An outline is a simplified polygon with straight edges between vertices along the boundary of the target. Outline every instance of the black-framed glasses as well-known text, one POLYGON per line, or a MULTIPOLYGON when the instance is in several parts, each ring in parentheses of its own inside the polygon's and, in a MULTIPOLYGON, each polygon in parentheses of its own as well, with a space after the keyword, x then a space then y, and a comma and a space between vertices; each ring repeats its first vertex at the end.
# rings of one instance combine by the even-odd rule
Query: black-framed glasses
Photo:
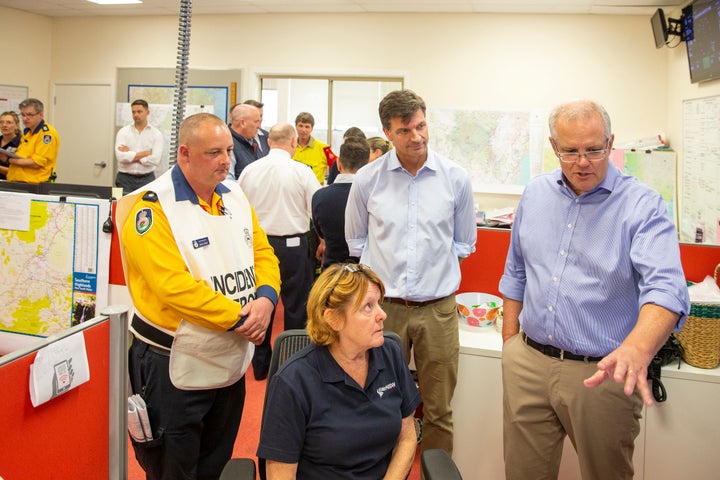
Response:
POLYGON ((29 112, 21 112, 20 116, 24 118, 32 117, 36 116, 40 114, 40 112, 31 113, 29 112))
POLYGON ((564 152, 562 153, 557 151, 557 144, 556 147, 556 154, 562 163, 574 163, 579 161, 583 157, 590 162, 600 161, 605 158, 605 157, 608 152, 609 140, 607 140, 604 149, 594 150, 589 150, 582 153, 580 152, 564 152))

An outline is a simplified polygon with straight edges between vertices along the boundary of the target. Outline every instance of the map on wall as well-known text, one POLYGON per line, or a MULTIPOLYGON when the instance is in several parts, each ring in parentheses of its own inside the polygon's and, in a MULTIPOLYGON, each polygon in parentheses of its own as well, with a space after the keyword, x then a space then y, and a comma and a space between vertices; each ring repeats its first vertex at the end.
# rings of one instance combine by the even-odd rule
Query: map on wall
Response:
MULTIPOLYGON (((61 201, 56 197, 6 193, 0 194, 5 212, 0 214, 0 260, 3 266, 3 284, 0 288, 0 332, 45 337, 95 317, 97 312, 107 305, 110 243, 110 234, 102 233, 102 224, 109 216, 109 203, 105 200, 71 198, 61 201)), ((4 337, 0 336, 0 351, 4 337)))
POLYGON ((474 192, 513 193, 520 193, 531 178, 541 172, 543 162, 544 120, 542 112, 535 111, 484 110, 447 109, 428 109, 429 141, 431 148, 440 154, 462 165, 471 176, 474 192))
POLYGON ((626 150, 624 154, 624 172, 635 177, 655 190, 660 194, 667 205, 668 213, 677 225, 676 169, 676 153, 672 151, 653 150, 649 152, 635 152, 626 150))
POLYGON ((680 240, 684 242, 695 242, 701 239, 703 243, 720 244, 720 96, 702 98, 683 101, 683 163, 680 209, 680 240))

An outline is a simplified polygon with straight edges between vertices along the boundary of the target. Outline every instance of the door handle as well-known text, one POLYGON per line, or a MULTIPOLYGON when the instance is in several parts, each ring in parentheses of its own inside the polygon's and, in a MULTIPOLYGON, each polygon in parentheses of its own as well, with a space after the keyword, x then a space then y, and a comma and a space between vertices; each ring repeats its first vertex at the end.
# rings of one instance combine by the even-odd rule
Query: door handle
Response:
POLYGON ((99 162, 99 163, 97 162, 93 165, 101 168, 105 168, 107 165, 107 163, 103 161, 99 162))

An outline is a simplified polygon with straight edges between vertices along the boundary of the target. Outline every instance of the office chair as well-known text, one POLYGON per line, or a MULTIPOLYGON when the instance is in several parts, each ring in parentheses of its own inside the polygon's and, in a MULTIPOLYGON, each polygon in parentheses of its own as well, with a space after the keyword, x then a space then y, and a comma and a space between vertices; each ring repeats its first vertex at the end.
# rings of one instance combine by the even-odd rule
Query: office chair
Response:
MULTIPOLYGON (((283 363, 289 359, 292 355, 310 344, 310 339, 305 329, 292 329, 281 332, 276 338, 273 347, 267 380, 268 386, 272 377, 283 363)), ((246 458, 234 458, 229 460, 222 472, 220 480, 255 480, 255 465, 252 459, 246 458)), ((265 463, 265 459, 258 457, 258 472, 261 480, 266 480, 265 463)), ((402 342, 398 334, 394 332, 385 331, 384 334, 385 340, 389 339, 395 341, 402 349, 402 342)), ((263 406, 263 417, 265 408, 263 406)))
MULTIPOLYGON (((310 341, 308 334, 304 329, 292 329, 281 332, 276 338, 273 346, 267 380, 267 385, 280 366, 293 354, 308 345, 310 341)), ((255 464, 253 460, 248 458, 230 458, 222 472, 219 480, 255 480, 255 464)), ((265 459, 258 457, 258 472, 261 479, 265 480, 266 476, 265 471, 265 459)), ((263 415, 264 417, 265 402, 263 408, 263 415)))
POLYGON ((441 449, 430 449, 423 451, 421 457, 421 467, 423 474, 425 480, 462 480, 462 477, 454 462, 447 452, 441 449))

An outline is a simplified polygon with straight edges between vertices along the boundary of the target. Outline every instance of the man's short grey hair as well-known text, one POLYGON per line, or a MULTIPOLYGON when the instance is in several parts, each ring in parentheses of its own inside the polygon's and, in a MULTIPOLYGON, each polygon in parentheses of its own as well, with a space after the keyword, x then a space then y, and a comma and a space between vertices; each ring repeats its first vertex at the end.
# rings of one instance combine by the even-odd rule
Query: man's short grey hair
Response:
POLYGON ((585 99, 575 100, 563 103, 557 106, 551 111, 548 121, 551 136, 554 142, 557 142, 557 133, 556 126, 559 119, 564 119, 571 120, 577 118, 586 118, 594 114, 599 114, 603 120, 606 140, 610 139, 612 133, 611 126, 611 121, 609 115, 603 106, 594 101, 585 99))
POLYGON ((237 104, 231 112, 231 122, 233 123, 239 120, 244 119, 249 119, 254 112, 258 111, 257 107, 247 104, 237 104))
POLYGON ((35 98, 28 98, 19 103, 19 109, 23 109, 32 106, 35 110, 36 113, 42 112, 44 111, 44 107, 43 103, 39 100, 35 98))
POLYGON ((268 143, 270 146, 275 145, 280 145, 287 146, 291 145, 292 139, 296 137, 295 127, 288 123, 279 123, 271 127, 268 136, 268 143))

